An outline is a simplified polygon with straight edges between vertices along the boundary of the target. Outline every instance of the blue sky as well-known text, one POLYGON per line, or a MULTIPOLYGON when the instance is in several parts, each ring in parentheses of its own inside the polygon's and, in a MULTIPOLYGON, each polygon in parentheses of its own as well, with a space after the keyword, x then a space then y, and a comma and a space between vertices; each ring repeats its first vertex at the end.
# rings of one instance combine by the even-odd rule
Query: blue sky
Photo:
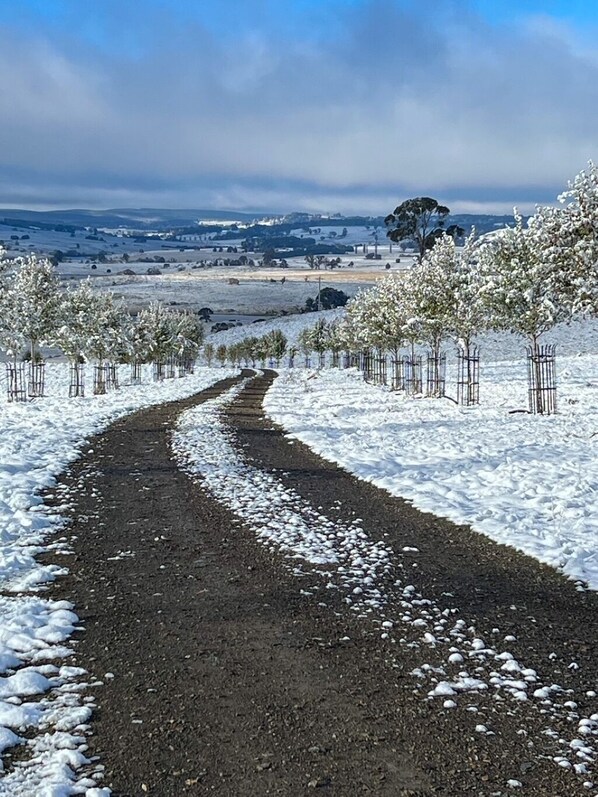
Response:
POLYGON ((587 0, 437 0, 427 6, 415 0, 81 0, 0 0, 0 205, 41 207, 141 205, 287 210, 296 209, 385 213, 406 197, 430 193, 460 211, 508 212, 515 203, 523 209, 552 200, 589 159, 598 159, 598 4, 587 0))

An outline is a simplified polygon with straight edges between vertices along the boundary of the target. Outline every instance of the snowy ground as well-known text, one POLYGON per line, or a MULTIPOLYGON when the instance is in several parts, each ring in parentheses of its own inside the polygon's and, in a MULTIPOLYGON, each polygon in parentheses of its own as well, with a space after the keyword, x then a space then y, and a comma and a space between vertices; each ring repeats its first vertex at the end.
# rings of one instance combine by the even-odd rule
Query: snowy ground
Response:
MULTIPOLYGON (((512 334, 489 334, 481 337, 481 405, 463 409, 446 400, 410 399, 382 387, 365 384, 359 372, 330 369, 319 371, 283 370, 266 397, 266 408, 272 419, 320 454, 378 486, 412 501, 417 507, 468 525, 501 543, 508 544, 556 568, 572 578, 598 588, 598 328, 598 321, 586 321, 556 328, 546 339, 557 344, 558 415, 540 418, 513 411, 527 409, 527 383, 524 340, 512 334)), ((238 327, 212 336, 217 343, 233 344, 248 334, 261 334, 280 328, 294 346, 301 330, 321 317, 329 321, 342 315, 342 309, 269 320, 250 329, 238 327)), ((448 393, 454 396, 456 379, 454 353, 449 348, 448 393)))
MULTIPOLYGON (((525 757, 550 756, 556 765, 579 777, 589 790, 595 786, 589 778, 598 754, 598 714, 580 708, 581 704, 595 705, 596 693, 583 687, 567 688, 559 684, 549 663, 542 671, 534 669, 511 653, 516 638, 495 627, 489 640, 481 637, 472 621, 445 597, 446 605, 439 605, 417 591, 410 580, 414 576, 410 565, 419 550, 405 546, 402 557, 366 534, 359 519, 349 524, 333 521, 283 484, 276 474, 266 473, 247 462, 237 450, 220 413, 242 391, 242 385, 183 414, 173 438, 174 451, 185 469, 202 477, 202 485, 246 522, 262 544, 287 556, 292 571, 303 579, 324 580, 327 589, 339 589, 346 603, 363 616, 370 618, 384 640, 419 651, 421 664, 411 673, 419 693, 443 712, 460 706, 470 713, 472 730, 479 735, 495 735, 493 728, 505 715, 514 716, 511 707, 525 705, 525 713, 519 712, 517 721, 525 757), (540 717, 542 732, 529 735, 540 717)), ((347 431, 341 412, 356 408, 349 425, 353 429, 361 416, 360 431, 380 434, 366 450, 363 438, 346 438, 345 452, 353 450, 355 460, 373 467, 377 461, 375 445, 388 444, 403 415, 388 404, 389 393, 378 395, 362 383, 356 373, 321 373, 306 392, 306 380, 311 374, 296 372, 276 381, 269 398, 270 411, 284 419, 298 417, 324 418, 309 426, 309 433, 298 436, 331 458, 340 459, 332 441, 347 431), (381 409, 371 414, 377 400, 381 409), (285 406, 285 412, 276 411, 276 406, 285 406)), ((506 782, 507 788, 522 788, 522 782, 516 776, 506 782)), ((421 423, 421 415, 409 420, 408 427, 421 423)), ((435 460, 439 455, 440 446, 432 449, 435 460)), ((571 662, 568 668, 574 672, 578 664, 571 662)), ((492 507, 492 494, 485 494, 492 507)), ((310 588, 301 592, 311 596, 310 588)))
MULTIPOLYGON (((315 299, 318 292, 318 278, 311 272, 297 276, 285 276, 285 271, 275 270, 268 273, 252 274, 233 271, 228 273, 223 269, 200 272, 187 272, 156 276, 138 276, 109 278, 103 277, 94 279, 91 285, 98 290, 111 292, 118 297, 122 297, 129 309, 137 309, 145 306, 151 301, 158 301, 184 309, 196 310, 202 307, 209 307, 219 313, 225 312, 248 315, 279 315, 282 311, 297 312, 304 307, 307 298, 315 299), (229 277, 239 279, 239 284, 228 284, 229 277)), ((321 287, 331 286, 353 296, 360 287, 366 287, 351 271, 322 273, 321 287)), ((382 276, 384 272, 378 271, 377 275, 382 276)), ((368 277, 370 286, 373 280, 368 277)))
POLYGON ((481 406, 465 409, 445 400, 411 399, 364 383, 359 372, 331 370, 317 372, 287 371, 273 385, 266 398, 267 413, 291 434, 331 461, 337 462, 354 474, 413 502, 417 507, 468 525, 498 542, 507 544, 559 569, 568 576, 598 590, 598 375, 598 323, 585 322, 556 330, 550 339, 558 341, 558 415, 550 417, 536 417, 508 411, 527 408, 527 389, 523 342, 513 336, 495 335, 482 339, 481 406))
MULTIPOLYGON (((128 386, 104 396, 68 400, 68 370, 65 364, 48 365, 47 397, 25 404, 7 404, 4 394, 0 399, 0 698, 0 752, 18 743, 27 748, 13 769, 0 779, 0 797, 60 797, 75 793, 95 797, 108 793, 97 787, 93 778, 77 776, 77 770, 85 764, 85 736, 92 706, 84 691, 85 671, 64 665, 62 660, 70 654, 68 639, 79 621, 70 604, 45 598, 43 585, 65 571, 59 567, 39 564, 34 557, 50 549, 67 554, 66 539, 50 545, 49 541, 63 525, 59 512, 68 507, 68 496, 59 496, 61 504, 51 512, 42 502, 41 491, 53 488, 56 478, 79 454, 88 439, 114 420, 143 407, 188 396, 233 373, 223 369, 201 369, 196 375, 157 384, 149 382, 149 368, 144 375, 144 385, 128 386)), ((126 382, 126 369, 122 368, 121 381, 126 382)))

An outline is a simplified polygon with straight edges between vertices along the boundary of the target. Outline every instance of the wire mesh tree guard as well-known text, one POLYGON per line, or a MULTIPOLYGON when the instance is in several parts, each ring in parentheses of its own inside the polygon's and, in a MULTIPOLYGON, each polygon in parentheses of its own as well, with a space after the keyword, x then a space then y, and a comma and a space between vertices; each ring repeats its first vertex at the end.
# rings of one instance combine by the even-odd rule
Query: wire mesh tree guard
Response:
POLYGON ((404 377, 405 390, 408 395, 415 395, 422 394, 423 390, 423 358, 419 355, 409 354, 402 357, 404 377))
POLYGON ((403 391, 406 389, 405 380, 405 370, 403 358, 394 355, 391 359, 391 388, 396 391, 403 391))
POLYGON ((85 368, 84 363, 71 361, 69 365, 69 398, 85 396, 84 386, 85 368))
POLYGON ((540 345, 527 346, 528 384, 528 401, 530 414, 538 414, 551 415, 557 413, 556 354, 556 346, 552 344, 540 345))
POLYGON ((427 354, 426 383, 426 393, 427 397, 444 397, 446 390, 446 354, 442 352, 438 354, 430 350, 427 354))
POLYGON ((118 368, 117 363, 107 363, 107 388, 110 390, 119 390, 118 368))
POLYGON ((6 362, 7 392, 7 397, 9 402, 26 402, 28 398, 27 391, 27 372, 25 362, 6 362))
POLYGON ((176 372, 176 357, 168 357, 166 363, 165 378, 170 379, 174 379, 176 372))
POLYGON ((459 347, 457 353, 457 403, 463 406, 472 406, 480 404, 479 394, 480 357, 478 347, 473 347, 466 348, 459 347))
POLYGON ((141 362, 135 358, 131 363, 131 384, 136 385, 141 384, 142 378, 141 362))
POLYGON ((331 356, 331 367, 335 368, 339 368, 340 360, 340 353, 337 351, 332 351, 331 356))
POLYGON ((152 364, 152 376, 154 382, 159 382, 165 380, 165 363, 160 360, 155 360, 152 364))
POLYGON ((95 364, 93 371, 93 395, 103 395, 107 393, 109 382, 109 366, 106 364, 95 364))
POLYGON ((44 396, 45 384, 45 362, 42 360, 35 360, 28 363, 28 378, 27 391, 29 398, 39 398, 44 396))

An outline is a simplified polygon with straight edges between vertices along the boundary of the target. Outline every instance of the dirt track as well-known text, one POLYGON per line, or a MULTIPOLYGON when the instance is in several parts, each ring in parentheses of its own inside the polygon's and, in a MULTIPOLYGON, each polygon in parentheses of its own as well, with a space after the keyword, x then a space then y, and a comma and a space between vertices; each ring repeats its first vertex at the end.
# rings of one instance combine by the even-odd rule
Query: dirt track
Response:
MULTIPOLYGON (((422 664, 421 652, 380 639, 379 629, 369 619, 360 619, 328 591, 306 597, 284 561, 259 546, 250 530, 174 466, 168 438, 178 413, 232 385, 231 379, 191 399, 143 411, 120 421, 99 438, 65 478, 67 485, 84 476, 89 488, 76 494, 72 526, 76 558, 53 592, 74 602, 86 629, 77 642, 77 662, 106 683, 99 691, 90 749, 106 765, 106 783, 119 795, 299 795, 321 792, 339 795, 507 795, 506 779, 522 778, 525 796, 570 797, 589 794, 576 779, 526 745, 516 729, 542 727, 526 706, 503 708, 492 717, 495 737, 474 735, 471 715, 464 710, 443 711, 414 692, 413 668, 422 664)), ((296 442, 291 445, 261 414, 261 399, 273 375, 254 379, 226 415, 245 457, 261 468, 273 470, 306 499, 333 517, 363 517, 365 529, 400 551, 406 544, 420 549, 414 583, 434 600, 452 592, 452 601, 483 635, 496 627, 519 638, 513 649, 530 665, 544 668, 555 650, 554 677, 567 684, 570 660, 580 663, 589 690, 596 681, 596 595, 578 592, 550 569, 462 528, 423 513, 330 465, 296 442)))

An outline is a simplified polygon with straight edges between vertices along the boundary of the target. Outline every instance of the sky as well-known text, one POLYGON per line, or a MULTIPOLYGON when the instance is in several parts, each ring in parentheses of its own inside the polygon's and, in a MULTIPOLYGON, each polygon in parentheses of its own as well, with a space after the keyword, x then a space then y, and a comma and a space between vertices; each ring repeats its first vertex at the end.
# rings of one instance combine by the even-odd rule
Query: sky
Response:
POLYGON ((429 194, 456 212, 510 213, 515 205, 525 213, 542 203, 552 203, 590 159, 598 160, 598 2, 587 0, 278 0, 0 0, 0 207, 60 208, 152 207, 387 214, 406 198, 429 194))

